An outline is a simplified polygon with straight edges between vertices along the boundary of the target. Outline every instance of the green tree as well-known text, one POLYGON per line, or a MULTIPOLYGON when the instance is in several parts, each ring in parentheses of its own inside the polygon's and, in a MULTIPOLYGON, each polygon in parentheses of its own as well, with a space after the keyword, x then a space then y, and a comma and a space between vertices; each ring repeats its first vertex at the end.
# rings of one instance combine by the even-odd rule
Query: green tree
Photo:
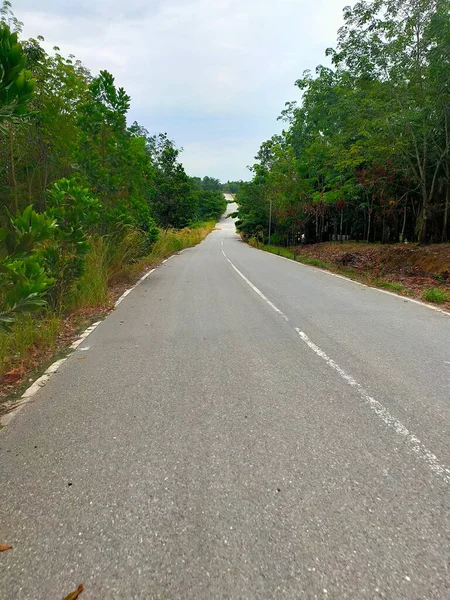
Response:
POLYGON ((170 227, 181 228, 190 224, 195 220, 198 209, 198 202, 182 164, 178 160, 180 152, 166 134, 160 134, 150 139, 149 146, 152 158, 156 168, 153 181, 150 204, 157 223, 164 228, 170 227))

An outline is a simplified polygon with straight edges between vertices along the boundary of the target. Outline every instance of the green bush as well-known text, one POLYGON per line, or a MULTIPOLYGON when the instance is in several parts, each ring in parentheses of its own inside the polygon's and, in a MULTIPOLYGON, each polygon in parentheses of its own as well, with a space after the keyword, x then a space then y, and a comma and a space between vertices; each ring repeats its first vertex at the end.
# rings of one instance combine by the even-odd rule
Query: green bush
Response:
POLYGON ((30 206, 15 217, 10 216, 10 228, 0 228, 0 330, 8 331, 12 323, 16 320, 18 313, 35 311, 45 305, 44 294, 54 282, 44 268, 41 253, 47 242, 52 239, 56 230, 55 222, 47 215, 41 215, 37 213, 30 206))
POLYGON ((424 290, 422 295, 423 299, 429 302, 436 303, 440 304, 445 302, 450 301, 450 294, 446 291, 440 288, 434 287, 429 287, 424 290))
POLYGON ((145 198, 137 197, 132 197, 127 199, 122 199, 102 215, 102 232, 109 235, 113 232, 120 236, 122 232, 125 237, 131 228, 138 230, 143 233, 145 242, 144 252, 149 251, 152 245, 157 240, 159 231, 157 226, 151 215, 149 205, 145 198))
POLYGON ((88 233, 99 221, 102 206, 100 202, 91 196, 88 190, 80 186, 73 180, 61 179, 52 186, 48 193, 48 207, 46 213, 56 224, 55 234, 51 244, 47 245, 43 252, 44 266, 54 278, 55 282, 50 294, 51 301, 54 307, 61 308, 75 281, 81 277, 84 271, 86 255, 89 249, 88 233))

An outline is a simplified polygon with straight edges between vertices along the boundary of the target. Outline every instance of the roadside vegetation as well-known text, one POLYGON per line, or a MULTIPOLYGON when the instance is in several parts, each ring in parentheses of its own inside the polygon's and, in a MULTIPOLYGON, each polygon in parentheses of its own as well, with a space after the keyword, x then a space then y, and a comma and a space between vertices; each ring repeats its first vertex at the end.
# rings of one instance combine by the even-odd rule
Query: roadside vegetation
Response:
POLYGON ((239 183, 228 182, 224 186, 213 177, 188 177, 180 160, 180 151, 166 133, 152 135, 138 123, 127 124, 127 115, 131 100, 124 89, 116 85, 113 75, 105 70, 94 76, 78 59, 61 55, 57 47, 51 55, 43 49, 43 38, 20 40, 22 25, 14 16, 9 2, 4 2, 0 12, 0 385, 21 381, 28 371, 65 344, 81 326, 110 309, 114 299, 126 285, 170 254, 198 243, 207 235, 226 208, 223 189, 238 189, 239 183))
POLYGON ((447 242, 450 238, 450 91, 448 72, 450 49, 450 3, 446 0, 364 0, 344 9, 345 23, 338 33, 337 46, 326 51, 331 66, 318 66, 315 73, 305 72, 296 84, 303 96, 300 103, 288 102, 280 117, 286 129, 262 144, 252 168, 253 181, 241 185, 238 194, 238 227, 244 237, 267 243, 271 205, 271 243, 277 246, 295 246, 304 238, 306 242, 322 242, 334 240, 392 243, 409 241, 423 244, 447 242))

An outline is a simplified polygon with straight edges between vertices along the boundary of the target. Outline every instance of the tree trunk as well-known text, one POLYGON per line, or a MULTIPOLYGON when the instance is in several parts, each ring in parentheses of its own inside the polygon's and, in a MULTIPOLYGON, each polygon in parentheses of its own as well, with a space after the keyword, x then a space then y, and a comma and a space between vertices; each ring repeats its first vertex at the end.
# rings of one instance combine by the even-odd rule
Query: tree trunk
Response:
POLYGON ((443 243, 447 241, 448 219, 450 204, 450 194, 449 183, 447 180, 446 189, 446 195, 445 193, 446 198, 444 212, 443 224, 442 235, 441 240, 443 243))
POLYGON ((422 191, 423 204, 422 207, 422 223, 418 238, 419 244, 425 244, 427 240, 428 230, 428 196, 427 191, 425 186, 423 186, 422 191))
POLYGON ((12 124, 9 129, 9 137, 11 174, 11 184, 13 188, 14 215, 17 215, 19 211, 18 200, 17 188, 17 184, 15 170, 14 145, 14 136, 12 124))
POLYGON ((407 198, 405 203, 404 212, 403 223, 402 228, 401 239, 400 241, 404 242, 405 237, 405 233, 407 216, 407 208, 408 198, 407 198))

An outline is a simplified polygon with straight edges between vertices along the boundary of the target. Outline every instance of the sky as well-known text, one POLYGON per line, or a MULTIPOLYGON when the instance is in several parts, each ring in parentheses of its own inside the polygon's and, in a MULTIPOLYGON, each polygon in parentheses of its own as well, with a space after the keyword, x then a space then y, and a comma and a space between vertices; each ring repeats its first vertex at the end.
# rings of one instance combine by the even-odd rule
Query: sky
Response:
POLYGON ((325 49, 335 45, 337 30, 343 24, 342 9, 348 2, 344 0, 12 0, 14 14, 24 23, 23 37, 44 36, 46 51, 58 46, 63 55, 74 54, 94 75, 104 68, 114 75, 118 86, 123 86, 132 99, 128 122, 137 121, 152 133, 165 132, 183 149, 181 159, 189 176, 215 176, 223 181, 252 178, 246 166, 251 165, 262 142, 281 130, 282 126, 277 120, 286 101, 300 100, 300 92, 294 85, 305 69, 314 70, 318 64, 327 64, 325 49))

